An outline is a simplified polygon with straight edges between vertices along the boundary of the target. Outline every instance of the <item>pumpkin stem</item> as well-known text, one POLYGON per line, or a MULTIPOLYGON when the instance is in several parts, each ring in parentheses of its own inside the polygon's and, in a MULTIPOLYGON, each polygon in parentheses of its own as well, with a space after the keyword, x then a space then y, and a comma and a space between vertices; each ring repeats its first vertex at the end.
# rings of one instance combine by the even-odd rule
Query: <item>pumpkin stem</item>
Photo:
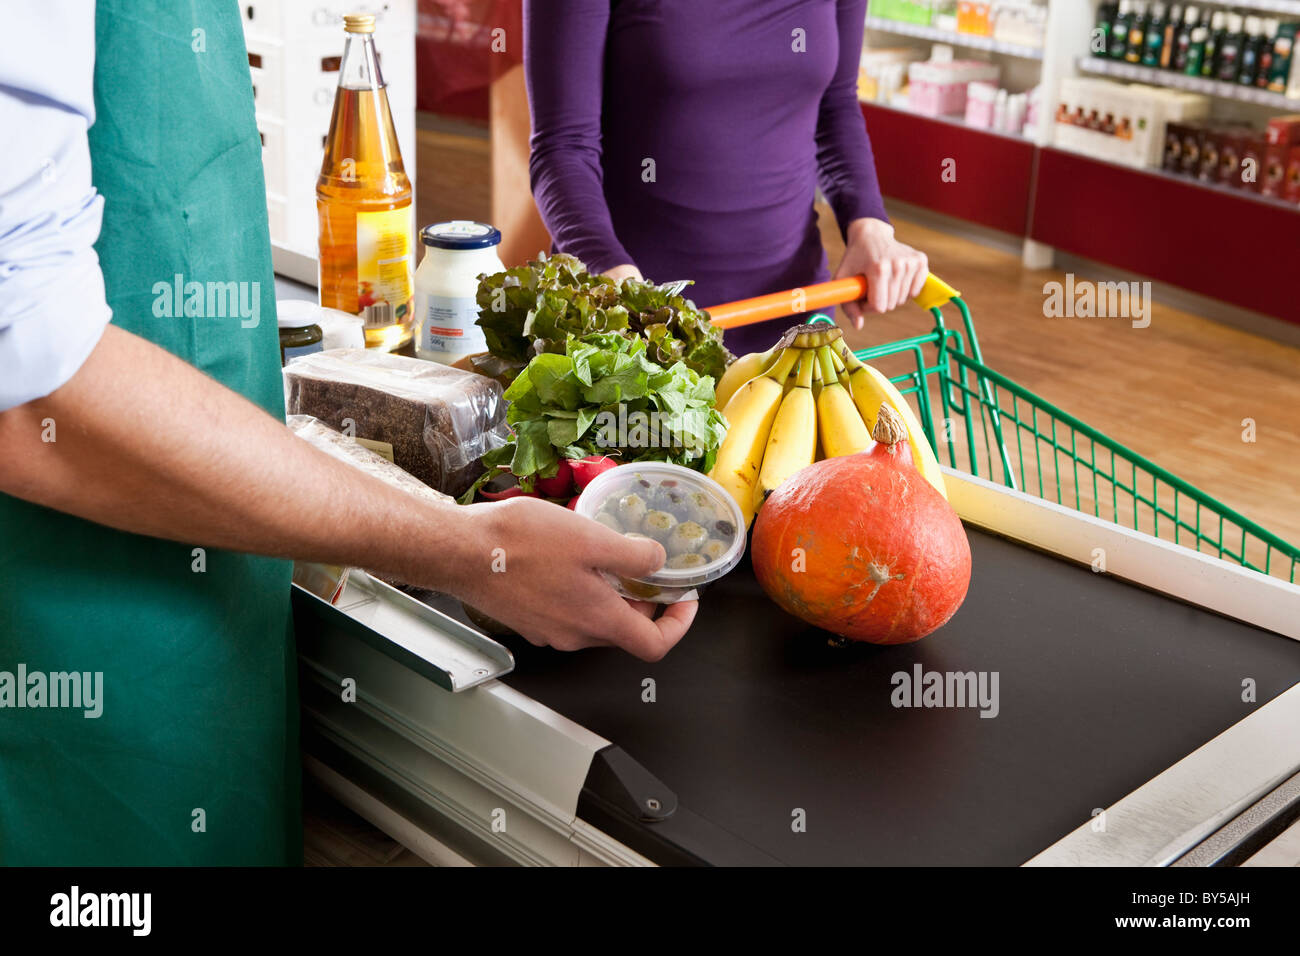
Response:
POLYGON ((877 442, 890 446, 897 444, 908 438, 907 428, 901 416, 887 403, 882 403, 871 437, 877 442))

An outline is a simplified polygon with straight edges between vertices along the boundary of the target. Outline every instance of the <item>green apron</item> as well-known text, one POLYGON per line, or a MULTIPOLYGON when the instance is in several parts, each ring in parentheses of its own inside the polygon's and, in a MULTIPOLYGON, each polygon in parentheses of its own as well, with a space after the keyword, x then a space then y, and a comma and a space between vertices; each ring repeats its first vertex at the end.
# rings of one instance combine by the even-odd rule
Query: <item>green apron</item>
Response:
MULTIPOLYGON (((0 672, 26 667, 30 702, 34 672, 102 672, 102 715, 68 707, 46 707, 0 708, 0 863, 57 865, 296 864, 301 862, 297 700, 289 602, 290 563, 211 549, 197 558, 193 546, 128 534, 0 495, 0 672)), ((99 253, 115 324, 152 341, 281 417, 283 404, 264 184, 246 53, 237 5, 226 0, 99 0, 96 13, 95 123, 89 134, 95 185, 106 201, 99 253), (208 298, 168 306, 159 284, 174 285, 181 282, 242 283, 249 307, 233 315, 208 298), (251 324, 254 282, 261 307, 258 324, 251 324)), ((59 422, 57 440, 75 440, 76 422, 59 422)))

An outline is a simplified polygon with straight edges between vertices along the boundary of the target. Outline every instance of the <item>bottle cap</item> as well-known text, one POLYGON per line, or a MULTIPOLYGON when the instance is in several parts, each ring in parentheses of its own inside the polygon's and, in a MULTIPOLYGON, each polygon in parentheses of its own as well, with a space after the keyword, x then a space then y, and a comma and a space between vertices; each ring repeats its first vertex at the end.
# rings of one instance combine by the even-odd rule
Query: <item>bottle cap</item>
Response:
POLYGON ((345 31, 349 33, 373 33, 375 28, 375 16, 367 14, 353 14, 344 16, 344 21, 345 31))
POLYGON ((432 224, 424 227, 419 234, 424 246, 454 250, 467 250, 487 248, 498 245, 501 241, 501 234, 498 229, 487 223, 463 220, 456 220, 432 224))

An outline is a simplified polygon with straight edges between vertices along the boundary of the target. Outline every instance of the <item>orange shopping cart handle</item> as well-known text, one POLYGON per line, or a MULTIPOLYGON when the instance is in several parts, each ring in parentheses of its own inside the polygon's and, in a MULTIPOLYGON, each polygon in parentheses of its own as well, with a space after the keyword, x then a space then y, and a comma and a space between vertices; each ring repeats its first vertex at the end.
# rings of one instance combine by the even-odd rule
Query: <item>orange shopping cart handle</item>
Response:
MULTIPOLYGON (((826 282, 719 305, 707 308, 714 326, 725 329, 738 327, 765 320, 828 309, 837 305, 862 299, 867 295, 867 282, 864 276, 858 276, 826 282)), ((957 291, 935 275, 930 274, 921 293, 913 300, 924 309, 940 306, 959 295, 957 291)))

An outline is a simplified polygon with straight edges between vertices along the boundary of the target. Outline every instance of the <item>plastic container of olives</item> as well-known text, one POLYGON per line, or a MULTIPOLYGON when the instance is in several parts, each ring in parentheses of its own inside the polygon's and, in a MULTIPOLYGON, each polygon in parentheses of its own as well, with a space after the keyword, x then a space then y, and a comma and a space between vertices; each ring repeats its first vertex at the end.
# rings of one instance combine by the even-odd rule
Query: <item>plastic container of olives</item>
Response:
POLYGON ((609 469, 586 486, 576 506, 577 513, 597 521, 618 532, 630 536, 652 537, 664 545, 668 557, 663 569, 643 579, 609 578, 618 591, 627 598, 666 604, 698 598, 699 589, 729 573, 743 556, 746 540, 743 515, 733 499, 717 482, 691 469, 667 463, 626 464, 609 469))

